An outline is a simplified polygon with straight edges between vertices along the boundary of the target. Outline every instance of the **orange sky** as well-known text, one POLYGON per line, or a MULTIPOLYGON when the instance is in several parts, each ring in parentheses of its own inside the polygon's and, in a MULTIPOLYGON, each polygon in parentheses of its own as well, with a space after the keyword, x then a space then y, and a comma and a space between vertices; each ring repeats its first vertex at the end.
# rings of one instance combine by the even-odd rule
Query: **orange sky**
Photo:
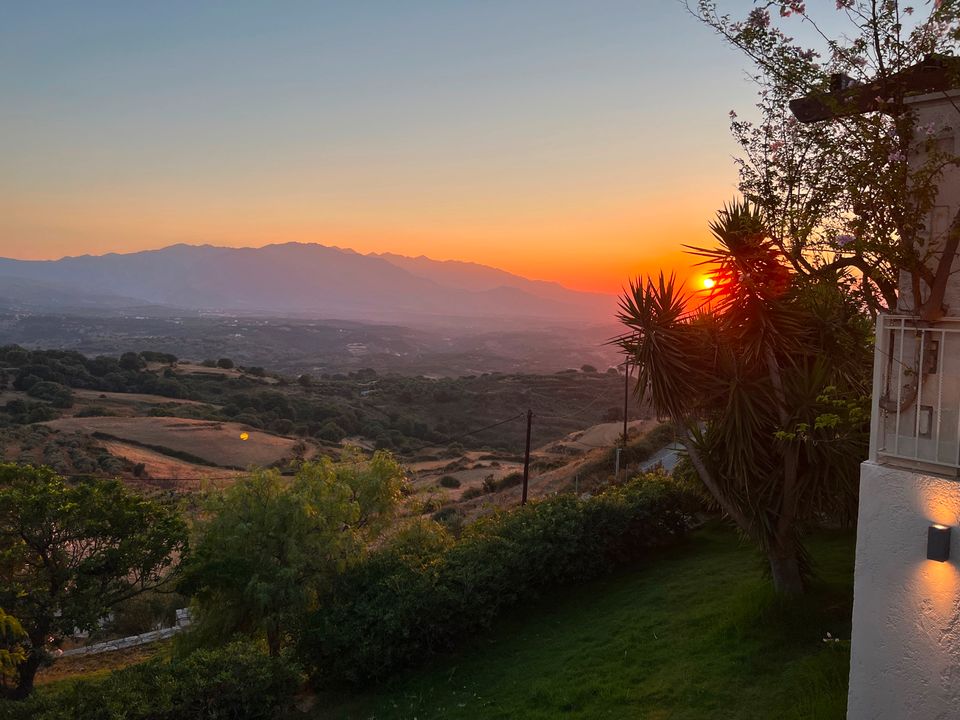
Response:
POLYGON ((95 202, 59 203, 56 217, 37 224, 34 218, 46 215, 44 204, 14 206, 0 198, 0 232, 9 237, 27 236, 25 241, 3 241, 0 255, 25 259, 51 259, 74 254, 96 254, 154 249, 179 242, 233 246, 255 246, 288 241, 313 242, 351 248, 359 252, 392 252, 414 256, 422 254, 438 260, 466 260, 494 266, 531 278, 554 280, 575 289, 616 292, 633 276, 659 269, 684 269, 692 260, 681 251, 683 243, 710 244, 705 219, 711 217, 716 204, 710 196, 698 199, 686 197, 682 202, 649 204, 624 200, 622 206, 596 207, 559 206, 556 213, 531 211, 520 222, 517 212, 500 221, 496 212, 465 218, 436 213, 420 219, 400 213, 378 224, 345 219, 338 223, 308 216, 302 218, 296 208, 240 208, 230 212, 212 212, 209 206, 190 211, 180 204, 176 213, 135 202, 100 209, 95 202))
POLYGON ((174 1, 161 5, 118 4, 102 8, 66 2, 15 6, 0 29, 0 256, 31 259, 152 249, 178 243, 248 246, 294 241, 485 263, 532 278, 554 280, 573 288, 616 292, 638 273, 686 267, 682 243, 710 243, 706 223, 735 190, 734 146, 727 129, 729 109, 749 110, 753 91, 742 75, 743 61, 673 3, 566 0, 470 4, 425 2, 408 6, 310 3, 287 15, 246 3, 225 8, 174 1))

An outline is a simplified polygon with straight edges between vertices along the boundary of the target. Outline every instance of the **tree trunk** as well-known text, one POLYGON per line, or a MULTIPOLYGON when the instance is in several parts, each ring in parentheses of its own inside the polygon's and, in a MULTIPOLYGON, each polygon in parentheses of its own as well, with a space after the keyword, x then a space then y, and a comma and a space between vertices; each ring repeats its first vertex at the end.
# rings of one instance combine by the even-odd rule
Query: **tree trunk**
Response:
POLYGON ((269 654, 272 657, 277 657, 280 655, 281 643, 281 636, 278 625, 272 622, 268 622, 266 634, 269 654))
POLYGON ((777 593, 785 595, 799 595, 804 593, 804 583, 800 568, 800 564, 796 552, 769 551, 768 555, 773 583, 777 593))
POLYGON ((41 648, 32 647, 26 659, 17 668, 18 679, 17 684, 13 691, 12 696, 14 700, 23 700, 33 692, 35 676, 42 662, 43 657, 41 648))

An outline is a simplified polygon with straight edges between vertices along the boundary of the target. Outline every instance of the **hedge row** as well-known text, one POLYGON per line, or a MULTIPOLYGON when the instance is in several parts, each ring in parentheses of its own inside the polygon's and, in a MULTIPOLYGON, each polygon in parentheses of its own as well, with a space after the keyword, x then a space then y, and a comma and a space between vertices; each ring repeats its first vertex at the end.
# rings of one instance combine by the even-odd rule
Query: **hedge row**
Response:
POLYGON ((0 720, 210 720, 266 720, 274 717, 282 707, 289 704, 300 683, 300 671, 286 658, 271 658, 255 645, 243 642, 230 644, 216 650, 199 650, 180 660, 155 660, 115 671, 102 680, 81 680, 54 691, 41 690, 25 701, 0 700, 0 720))
POLYGON ((504 608, 537 595, 553 587, 590 578, 678 540, 684 533, 696 502, 690 494, 662 476, 648 475, 589 499, 561 495, 488 518, 470 526, 456 543, 437 526, 413 541, 406 535, 343 575, 307 622, 299 646, 300 658, 316 683, 360 683, 385 677, 399 668, 421 661, 428 654, 451 647, 457 641, 489 625, 504 608))

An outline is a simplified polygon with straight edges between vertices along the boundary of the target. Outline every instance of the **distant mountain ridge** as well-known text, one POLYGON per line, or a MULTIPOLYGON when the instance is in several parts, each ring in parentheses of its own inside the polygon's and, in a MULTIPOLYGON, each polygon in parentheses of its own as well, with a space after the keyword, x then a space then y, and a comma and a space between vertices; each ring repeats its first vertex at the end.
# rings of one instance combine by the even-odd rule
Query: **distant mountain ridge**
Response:
POLYGON ((69 257, 53 261, 28 261, 0 258, 0 308, 68 311, 73 307, 163 306, 195 311, 289 314, 333 318, 414 322, 442 318, 473 318, 565 322, 611 322, 617 304, 612 296, 570 290, 558 284, 531 280, 489 266, 455 261, 435 261, 425 257, 412 258, 388 253, 363 255, 350 250, 316 244, 290 243, 253 248, 234 248, 177 244, 163 249, 123 254, 69 257))

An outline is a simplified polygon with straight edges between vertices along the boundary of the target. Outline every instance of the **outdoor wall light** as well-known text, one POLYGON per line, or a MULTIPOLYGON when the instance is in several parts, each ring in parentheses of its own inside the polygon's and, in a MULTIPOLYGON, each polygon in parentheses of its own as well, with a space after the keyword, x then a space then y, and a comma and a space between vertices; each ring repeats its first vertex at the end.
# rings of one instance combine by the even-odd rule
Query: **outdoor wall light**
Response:
POLYGON ((934 524, 928 527, 927 550, 927 559, 945 563, 949 558, 951 527, 939 524, 934 524))

